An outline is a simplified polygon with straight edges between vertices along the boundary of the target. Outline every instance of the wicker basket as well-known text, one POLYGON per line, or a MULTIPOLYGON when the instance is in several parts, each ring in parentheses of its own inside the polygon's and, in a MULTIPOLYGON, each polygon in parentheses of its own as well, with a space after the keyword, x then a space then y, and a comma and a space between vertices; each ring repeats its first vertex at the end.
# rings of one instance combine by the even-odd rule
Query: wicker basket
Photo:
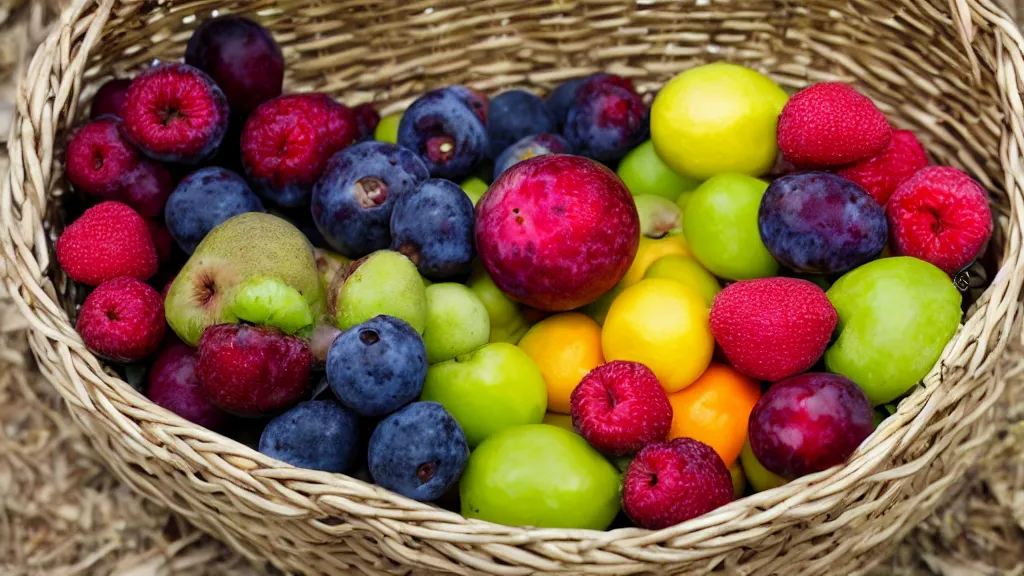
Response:
POLYGON ((992 436, 991 408, 1005 387, 995 363, 1009 339, 1017 336, 1022 277, 1021 234, 1024 223, 1024 38, 992 0, 688 0, 684 2, 593 0, 550 2, 519 0, 368 2, 364 0, 252 2, 76 0, 30 63, 10 136, 11 169, 0 194, 5 282, 32 326, 31 343, 40 365, 116 474, 134 489, 171 508, 252 559, 300 573, 482 573, 514 576, 539 573, 704 573, 715 569, 748 574, 855 573, 887 554, 893 541, 933 510, 992 436), (78 292, 53 264, 52 242, 63 223, 62 143, 93 88, 111 75, 127 75, 157 58, 179 58, 192 27, 215 10, 247 12, 273 29, 288 59, 287 90, 324 90, 352 105, 373 100, 392 112, 429 87, 459 82, 492 92, 515 85, 544 90, 564 79, 603 70, 631 77, 642 92, 652 92, 676 72, 706 61, 725 59, 764 70, 788 89, 827 79, 853 82, 870 94, 897 125, 915 130, 937 161, 966 168, 992 192, 997 231, 987 255, 989 287, 973 302, 964 323, 931 373, 846 464, 738 501, 692 521, 658 532, 624 528, 608 532, 513 528, 473 521, 345 476, 296 469, 187 422, 152 404, 89 353, 72 327, 78 292))

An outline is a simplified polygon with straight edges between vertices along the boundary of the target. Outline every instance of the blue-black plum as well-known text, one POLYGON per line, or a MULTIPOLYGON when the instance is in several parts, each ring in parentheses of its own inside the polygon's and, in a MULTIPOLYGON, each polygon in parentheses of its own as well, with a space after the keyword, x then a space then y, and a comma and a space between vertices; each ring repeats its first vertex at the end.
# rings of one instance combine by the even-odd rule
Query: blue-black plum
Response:
POLYGON ((425 93, 412 103, 402 116, 398 130, 398 144, 416 153, 427 167, 431 176, 459 181, 469 176, 484 158, 487 150, 487 130, 479 117, 464 99, 449 89, 441 89, 425 93))
POLYGON ((243 178, 230 170, 218 167, 207 167, 199 170, 185 177, 170 195, 165 208, 165 220, 169 231, 181 249, 191 255, 200 242, 214 227, 236 215, 248 212, 265 212, 264 206, 258 196, 252 192, 243 178))
POLYGON ((330 399, 303 402, 271 420, 263 431, 259 443, 259 452, 297 467, 338 473, 351 471, 359 445, 359 425, 357 416, 330 399))
POLYGON ((475 254, 474 231, 474 207, 469 197, 458 185, 444 179, 430 179, 423 182, 414 192, 399 199, 391 216, 392 249, 404 254, 415 263, 421 274, 432 280, 440 281, 454 279, 468 274, 475 254))
POLYGON ((524 137, 504 150, 495 160, 493 177, 496 181, 500 175, 511 166, 521 161, 529 158, 551 154, 572 154, 572 147, 564 138, 556 134, 543 133, 524 137))
POLYGON ((491 100, 487 128, 489 143, 489 156, 495 158, 508 147, 526 136, 537 134, 554 132, 556 128, 555 117, 543 99, 525 90, 511 90, 500 94, 491 100))
POLYGON ((393 414, 380 422, 371 437, 368 449, 368 467, 374 481, 380 486, 416 500, 428 501, 438 499, 457 481, 463 470, 469 455, 469 449, 464 434, 456 420, 437 402, 416 402, 393 414))
POLYGON ((614 76, 593 78, 578 89, 574 103, 568 109, 563 135, 578 154, 606 163, 616 162, 647 138, 649 131, 649 110, 637 93, 626 85, 626 81, 614 76))
POLYGON ((313 189, 311 209, 314 222, 328 244, 339 253, 349 258, 360 258, 374 251, 387 248, 391 243, 389 224, 393 208, 401 197, 412 192, 418 185, 429 177, 427 166, 411 150, 393 144, 375 141, 366 141, 346 148, 333 156, 313 189))

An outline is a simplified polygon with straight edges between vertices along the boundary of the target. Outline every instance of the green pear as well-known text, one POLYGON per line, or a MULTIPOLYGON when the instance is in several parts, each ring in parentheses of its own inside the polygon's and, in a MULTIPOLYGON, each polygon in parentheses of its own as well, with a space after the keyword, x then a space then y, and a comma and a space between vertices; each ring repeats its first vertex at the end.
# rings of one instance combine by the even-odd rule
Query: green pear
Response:
POLYGON ((329 293, 330 306, 339 329, 345 330, 379 315, 389 315, 406 321, 422 336, 426 325, 426 296, 424 282, 415 265, 406 256, 394 251, 380 250, 352 263, 345 274, 336 274, 329 293))
POLYGON ((312 248, 305 235, 287 221, 267 213, 244 213, 227 220, 212 230, 201 242, 172 283, 165 300, 166 319, 173 331, 187 344, 196 347, 204 330, 211 325, 239 322, 234 306, 238 288, 251 279, 260 277, 275 279, 297 291, 305 301, 313 319, 326 313, 326 301, 312 248))

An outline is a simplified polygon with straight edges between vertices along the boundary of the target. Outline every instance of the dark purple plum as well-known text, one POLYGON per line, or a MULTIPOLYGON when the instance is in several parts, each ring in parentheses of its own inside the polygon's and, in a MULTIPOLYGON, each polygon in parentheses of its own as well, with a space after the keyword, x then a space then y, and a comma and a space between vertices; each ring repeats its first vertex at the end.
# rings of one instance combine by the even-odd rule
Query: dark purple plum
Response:
POLYGON ((380 120, 380 116, 371 103, 365 103, 359 105, 352 109, 359 133, 358 140, 361 141, 372 139, 375 130, 380 120))
POLYGON ((569 108, 574 104, 577 93, 584 84, 592 80, 600 82, 608 82, 619 85, 633 92, 634 88, 631 81, 622 77, 604 73, 597 73, 588 76, 566 80, 555 88, 546 98, 547 105, 554 115, 559 133, 563 130, 568 113, 569 108))
POLYGON ((403 115, 398 128, 398 144, 416 153, 427 167, 431 176, 459 181, 470 175, 486 155, 487 143, 487 131, 483 123, 473 110, 458 96, 449 89, 441 89, 426 93, 413 102, 403 115))
POLYGON ((256 22, 237 15, 228 15, 207 20, 195 30, 186 47, 185 62, 206 72, 221 87, 232 109, 238 112, 247 113, 262 103, 282 94, 284 67, 282 52, 270 33, 256 22))
POLYGON ((175 187, 174 179, 170 171, 163 165, 148 159, 141 159, 134 168, 123 175, 121 195, 123 201, 134 209, 141 215, 147 218, 157 218, 163 213, 168 199, 175 187))
POLYGON ((434 281, 454 280, 465 276, 469 273, 475 252, 474 241, 474 206, 468 195, 455 183, 441 179, 430 179, 423 182, 414 192, 403 197, 396 203, 390 222, 392 238, 391 249, 406 255, 417 267, 422 275, 434 281))
POLYGON ((252 192, 243 178, 235 173, 221 167, 207 167, 199 170, 185 177, 172 192, 165 209, 165 219, 168 229, 181 249, 191 255, 200 242, 214 227, 236 215, 248 212, 265 212, 261 199, 252 192))
POLYGON ((313 190, 311 210, 314 222, 328 244, 343 256, 355 259, 360 258, 374 251, 389 248, 392 239, 389 226, 393 208, 400 198, 413 192, 419 184, 429 177, 427 166, 409 149, 384 142, 368 141, 353 145, 334 155, 313 190))
POLYGON ((428 366, 425 346, 421 337, 411 325, 395 317, 379 315, 338 335, 327 352, 326 375, 332 391, 342 404, 362 416, 377 417, 392 413, 418 398, 422 390, 428 366))
POLYGON ((783 380, 772 385, 756 404, 750 416, 748 433, 751 448, 758 461, 768 470, 789 479, 820 471, 844 462, 873 430, 873 409, 866 395, 858 385, 845 376, 827 373, 807 373, 783 380))
POLYGON ((377 426, 370 439, 368 449, 368 467, 374 481, 382 487, 418 501, 430 501, 441 497, 452 487, 461 475, 469 455, 469 449, 463 432, 456 420, 437 402, 415 402, 382 420, 377 426))
POLYGON ((543 133, 524 137, 504 150, 495 160, 493 177, 495 181, 503 172, 516 163, 529 158, 551 154, 572 154, 572 147, 565 139, 556 134, 543 133))
POLYGON ((766 247, 781 264, 799 273, 828 275, 846 272, 879 256, 885 246, 888 236, 888 228, 884 208, 856 183, 837 175, 824 172, 806 172, 781 177, 770 184, 762 198, 758 215, 758 223, 761 237, 766 247))
POLYGON ((128 88, 131 84, 131 79, 112 79, 102 85, 97 91, 92 100, 90 111, 90 119, 95 119, 101 116, 108 115, 119 117, 122 115, 121 108, 126 98, 128 88))
POLYGON ((575 100, 567 112, 563 135, 578 154, 605 163, 615 163, 648 137, 649 131, 649 110, 637 93, 631 89, 629 81, 616 76, 599 77, 591 78, 578 89, 575 100))
POLYGON ((213 431, 221 430, 229 420, 229 415, 209 402, 202 393, 196 372, 197 356, 194 349, 178 341, 165 346, 154 362, 147 375, 148 384, 147 395, 154 403, 194 423, 213 431))
POLYGON ((446 89, 455 95, 474 111, 478 118, 486 125, 488 121, 489 111, 489 99, 483 92, 460 85, 452 85, 446 89))
POLYGON ((527 136, 538 134, 555 132, 556 126, 555 117, 543 99, 525 90, 511 90, 499 94, 490 101, 489 119, 487 124, 489 157, 496 158, 508 147, 527 136))
POLYGON ((332 400, 328 399, 302 402, 270 421, 262 432, 258 448, 261 453, 300 468, 339 473, 349 472, 353 467, 359 448, 360 431, 358 417, 332 400))

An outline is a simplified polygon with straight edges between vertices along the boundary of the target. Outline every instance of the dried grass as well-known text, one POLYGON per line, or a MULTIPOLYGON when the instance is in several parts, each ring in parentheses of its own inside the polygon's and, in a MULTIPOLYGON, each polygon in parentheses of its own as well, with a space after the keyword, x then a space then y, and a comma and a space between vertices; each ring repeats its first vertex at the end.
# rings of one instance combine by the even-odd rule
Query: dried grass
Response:
MULTIPOLYGON (((122 576, 175 575, 252 575, 266 573, 164 509, 141 499, 112 477, 64 409, 58 396, 33 366, 24 334, 25 324, 0 287, 0 496, 0 573, 6 576, 100 574, 122 576)), ((1018 344, 1005 362, 1005 376, 1013 382, 1000 409, 1005 412, 1005 427, 985 458, 970 472, 960 491, 897 546, 891 560, 874 570, 873 575, 1024 575, 1024 345, 1018 344)), ((62 0, 0 0, 0 143, 6 138, 14 94, 13 81, 20 61, 43 35, 46 23, 62 0)), ((1008 4, 1010 12, 1024 18, 1024 0, 1008 4)), ((0 174, 6 169, 0 156, 0 174)))

